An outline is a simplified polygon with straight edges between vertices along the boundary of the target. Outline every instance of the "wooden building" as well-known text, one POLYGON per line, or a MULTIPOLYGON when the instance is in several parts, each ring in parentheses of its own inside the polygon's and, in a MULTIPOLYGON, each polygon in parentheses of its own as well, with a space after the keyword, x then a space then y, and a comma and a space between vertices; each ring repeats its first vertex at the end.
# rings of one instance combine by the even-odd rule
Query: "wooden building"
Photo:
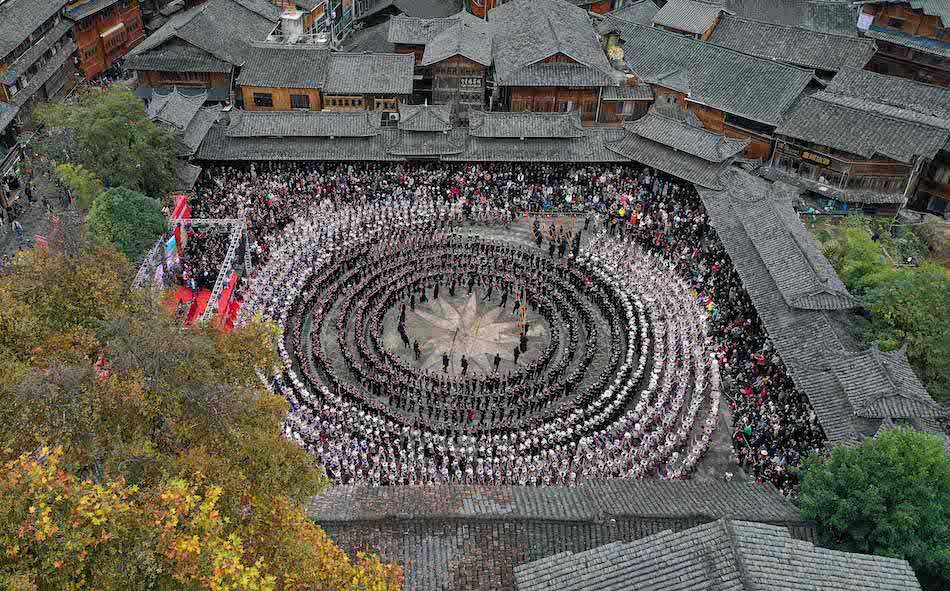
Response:
POLYGON ((944 0, 918 0, 902 2, 873 0, 864 3, 858 25, 864 34, 877 42, 877 53, 868 65, 868 69, 884 74, 902 77, 942 86, 950 86, 950 5, 944 0))
POLYGON ((328 61, 326 78, 322 86, 323 102, 323 109, 331 111, 378 111, 393 116, 385 118, 394 124, 398 119, 399 102, 409 98, 413 90, 413 74, 415 63, 414 56, 403 54, 385 54, 337 53, 333 52, 328 61))
POLYGON ((34 104, 62 96, 76 84, 73 56, 76 48, 71 36, 73 26, 63 15, 64 0, 6 0, 0 4, 0 102, 10 105, 4 109, 3 119, 9 121, 5 127, 9 128, 12 118, 23 124, 28 121, 34 104))
POLYGON ((492 41, 491 28, 486 22, 470 17, 457 19, 456 23, 435 37, 426 45, 421 65, 432 73, 432 103, 442 105, 456 105, 455 113, 463 121, 467 121, 469 110, 484 110, 486 102, 486 82, 489 67, 492 63, 492 41))
POLYGON ((321 91, 326 75, 330 54, 328 50, 309 45, 291 45, 271 43, 253 45, 235 83, 239 89, 240 102, 247 111, 321 110, 323 106, 321 91))
POLYGON ((223 102, 231 100, 232 82, 251 51, 251 43, 265 40, 278 27, 281 11, 267 0, 209 0, 204 3, 171 16, 166 24, 129 52, 124 63, 125 68, 136 72, 138 83, 136 91, 143 98, 148 99, 154 90, 165 92, 177 87, 193 94, 206 92, 209 101, 223 102))
POLYGON ((651 27, 620 24, 617 29, 627 68, 652 87, 657 104, 674 104, 693 112, 708 130, 732 138, 749 141, 744 152, 747 158, 767 160, 770 155, 775 128, 782 123, 786 113, 810 85, 817 87, 812 71, 745 54, 651 27))
POLYGON ((950 121, 879 100, 873 91, 865 93, 869 79, 859 70, 853 70, 855 75, 801 100, 776 130, 777 139, 770 168, 817 196, 848 204, 854 204, 879 211, 893 212, 909 200, 922 173, 944 148, 950 136, 950 121))
POLYGON ((622 74, 612 68, 605 55, 586 11, 564 0, 515 0, 490 10, 489 20, 494 36, 492 40, 494 77, 497 93, 490 98, 492 109, 500 108, 513 111, 558 112, 579 111, 586 122, 598 119, 602 93, 606 87, 620 86, 622 74))
POLYGON ((145 35, 142 14, 138 0, 81 0, 72 2, 67 5, 66 16, 73 21, 73 35, 76 42, 80 67, 85 78, 89 80, 105 71, 132 48, 143 40, 145 35))
POLYGON ((724 11, 723 6, 696 0, 669 0, 654 16, 652 22, 653 26, 668 31, 688 36, 695 39, 704 40, 708 39, 724 11))

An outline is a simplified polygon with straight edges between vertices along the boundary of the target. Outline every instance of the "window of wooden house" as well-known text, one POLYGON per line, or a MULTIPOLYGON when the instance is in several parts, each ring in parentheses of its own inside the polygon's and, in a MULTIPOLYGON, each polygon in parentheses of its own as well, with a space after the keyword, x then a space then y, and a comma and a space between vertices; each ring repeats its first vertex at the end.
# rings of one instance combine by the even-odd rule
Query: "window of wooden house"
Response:
POLYGON ((374 109, 378 111, 390 111, 390 112, 398 110, 398 102, 396 99, 388 98, 376 98, 374 101, 374 109))
POLYGON ((290 96, 291 104, 291 108, 293 109, 310 110, 310 99, 309 95, 291 94, 290 96))
POLYGON ((253 101, 255 106, 260 107, 273 107, 273 97, 271 93, 253 93, 253 101))
POLYGON ((893 17, 887 18, 887 26, 891 28, 899 29, 903 29, 905 22, 903 19, 893 17))

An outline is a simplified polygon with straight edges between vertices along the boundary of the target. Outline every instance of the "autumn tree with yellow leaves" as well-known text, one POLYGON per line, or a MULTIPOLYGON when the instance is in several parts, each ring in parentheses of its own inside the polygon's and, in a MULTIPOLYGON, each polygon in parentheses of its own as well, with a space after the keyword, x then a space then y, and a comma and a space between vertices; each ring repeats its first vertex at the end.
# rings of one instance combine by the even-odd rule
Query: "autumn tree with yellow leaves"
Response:
POLYGON ((21 252, 0 279, 0 577, 0 590, 160 589, 322 591, 387 591, 401 588, 402 570, 365 554, 353 560, 305 516, 304 503, 327 483, 310 455, 282 436, 281 426, 288 409, 285 401, 262 387, 254 370, 276 365, 273 326, 255 322, 226 334, 212 327, 183 328, 151 293, 128 290, 131 271, 121 254, 111 248, 79 240, 77 249, 59 248, 53 240, 50 248, 21 252))

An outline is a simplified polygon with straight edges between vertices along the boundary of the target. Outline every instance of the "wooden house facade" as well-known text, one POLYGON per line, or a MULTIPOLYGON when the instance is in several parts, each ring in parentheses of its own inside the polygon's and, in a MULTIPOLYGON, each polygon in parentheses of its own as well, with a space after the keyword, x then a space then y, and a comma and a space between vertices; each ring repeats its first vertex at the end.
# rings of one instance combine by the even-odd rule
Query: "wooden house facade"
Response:
POLYGON ((145 34, 141 9, 138 0, 86 0, 81 2, 71 2, 67 7, 66 16, 73 21, 73 35, 76 42, 80 67, 85 78, 89 80, 102 73, 144 39, 145 34))
POLYGON ((867 68, 883 74, 902 77, 942 86, 950 86, 950 6, 942 0, 915 0, 915 2, 867 2, 863 5, 859 25, 866 35, 877 42, 877 51, 867 68))

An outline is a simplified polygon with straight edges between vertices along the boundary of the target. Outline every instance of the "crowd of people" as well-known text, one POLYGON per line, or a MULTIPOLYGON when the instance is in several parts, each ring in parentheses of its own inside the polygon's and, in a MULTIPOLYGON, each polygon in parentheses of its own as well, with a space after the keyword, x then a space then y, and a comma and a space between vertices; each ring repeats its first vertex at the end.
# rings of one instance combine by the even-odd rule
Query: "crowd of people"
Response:
MULTIPOLYGON (((692 186, 635 165, 384 163, 313 163, 210 167, 199 181, 193 216, 208 218, 239 218, 248 222, 254 264, 265 266, 241 286, 245 314, 261 310, 286 327, 281 351, 287 365, 277 382, 295 406, 287 429, 316 452, 336 480, 386 483, 435 480, 543 483, 568 483, 591 477, 657 475, 684 478, 704 450, 718 415, 719 372, 728 377, 727 398, 734 414, 734 457, 757 477, 793 492, 796 481, 794 470, 802 455, 819 447, 824 437, 805 398, 793 388, 692 186), (539 313, 556 314, 560 302, 575 315, 547 322, 557 327, 558 342, 584 336, 612 312, 615 330, 599 344, 623 359, 624 373, 585 385, 584 391, 546 398, 565 403, 549 416, 500 414, 499 386, 491 385, 484 406, 444 405, 441 400, 483 386, 486 375, 429 379, 383 347, 381 317, 423 291, 432 299, 436 283, 447 297, 452 269, 458 269, 458 290, 467 292, 471 265, 463 264, 466 248, 456 234, 464 221, 507 225, 524 211, 578 213, 597 237, 584 249, 577 234, 538 223, 531 230, 536 246, 499 246, 529 267, 544 268, 537 281, 557 288, 521 290, 539 313), (589 306, 569 300, 586 289, 611 294, 643 294, 644 300, 588 300, 589 306), (434 278, 420 265, 388 265, 419 250, 437 267, 434 278), (406 382, 395 388, 370 377, 378 367, 406 382), (616 340, 628 313, 638 338, 616 340), (324 345, 346 355, 346 360, 320 359, 324 345), (311 313, 328 330, 302 331, 311 313)), ((227 241, 205 240, 188 258, 201 282, 212 284, 227 241)), ((502 268, 477 276, 503 293, 515 294, 518 288, 502 268)))

